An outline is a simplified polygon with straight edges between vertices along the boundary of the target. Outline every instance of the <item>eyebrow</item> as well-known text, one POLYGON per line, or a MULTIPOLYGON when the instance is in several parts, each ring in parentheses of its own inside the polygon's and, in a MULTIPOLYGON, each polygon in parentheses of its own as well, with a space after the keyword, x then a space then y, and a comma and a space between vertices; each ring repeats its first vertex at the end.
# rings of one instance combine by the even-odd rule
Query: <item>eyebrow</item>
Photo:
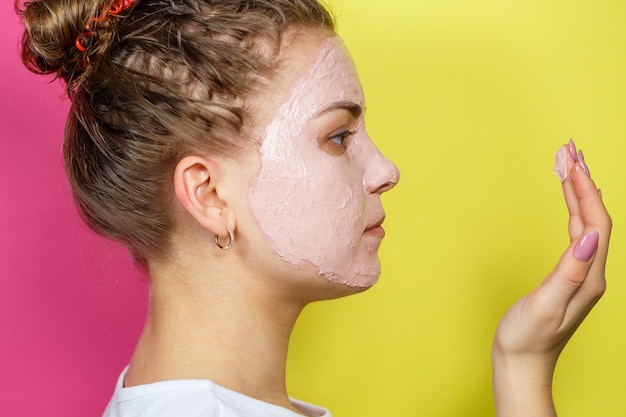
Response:
POLYGON ((340 101, 334 103, 318 112, 314 117, 318 117, 328 112, 340 109, 347 110, 354 118, 358 118, 363 112, 363 108, 359 105, 353 102, 349 101, 340 101))

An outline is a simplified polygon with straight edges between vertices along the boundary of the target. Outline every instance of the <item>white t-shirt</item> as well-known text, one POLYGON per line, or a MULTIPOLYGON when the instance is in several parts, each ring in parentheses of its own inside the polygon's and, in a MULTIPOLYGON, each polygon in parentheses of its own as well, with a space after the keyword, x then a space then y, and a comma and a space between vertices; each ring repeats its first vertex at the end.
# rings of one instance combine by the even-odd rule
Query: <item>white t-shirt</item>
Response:
MULTIPOLYGON (((131 387, 124 387, 123 383, 127 368, 119 377, 113 396, 102 417, 301 417, 303 416, 282 407, 266 403, 220 386, 208 380, 178 380, 166 381, 131 387)), ((330 412, 322 408, 291 399, 292 404, 304 414, 313 417, 331 417, 330 412)))

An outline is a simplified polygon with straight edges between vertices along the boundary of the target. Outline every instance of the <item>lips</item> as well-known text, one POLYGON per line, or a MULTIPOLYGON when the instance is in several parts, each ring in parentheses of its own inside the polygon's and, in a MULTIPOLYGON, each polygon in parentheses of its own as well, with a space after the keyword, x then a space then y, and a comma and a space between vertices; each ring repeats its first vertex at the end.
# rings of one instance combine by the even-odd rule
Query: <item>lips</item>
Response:
POLYGON ((369 230, 373 228, 380 227, 384 221, 385 220, 385 216, 384 215, 381 217, 373 223, 372 223, 364 229, 367 230, 369 230))
POLYGON ((385 236, 385 232, 383 228, 381 226, 385 219, 384 215, 374 222, 370 224, 365 228, 364 233, 376 236, 383 237, 385 236))

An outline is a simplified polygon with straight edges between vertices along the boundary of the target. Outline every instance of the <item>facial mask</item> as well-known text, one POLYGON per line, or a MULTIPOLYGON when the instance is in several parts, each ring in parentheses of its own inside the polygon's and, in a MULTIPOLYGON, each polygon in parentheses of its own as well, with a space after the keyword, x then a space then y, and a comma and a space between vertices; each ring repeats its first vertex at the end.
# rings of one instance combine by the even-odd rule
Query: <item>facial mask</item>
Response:
MULTIPOLYGON (((319 144, 333 134, 332 129, 340 128, 335 120, 347 119, 347 110, 335 110, 347 103, 364 108, 364 97, 354 65, 340 38, 325 39, 317 52, 316 58, 306 73, 296 81, 287 99, 279 108, 273 119, 266 127, 261 146, 261 169, 250 190, 249 200, 253 215, 267 239, 270 247, 284 262, 294 268, 310 270, 332 282, 357 287, 369 287, 376 282, 380 273, 380 265, 377 254, 382 235, 364 231, 384 217, 379 194, 367 190, 373 183, 397 183, 398 172, 394 165, 382 156, 365 131, 362 111, 346 129, 357 130, 349 139, 344 155, 331 155, 322 148, 319 144)), ((329 142, 324 145, 340 146, 329 142)))

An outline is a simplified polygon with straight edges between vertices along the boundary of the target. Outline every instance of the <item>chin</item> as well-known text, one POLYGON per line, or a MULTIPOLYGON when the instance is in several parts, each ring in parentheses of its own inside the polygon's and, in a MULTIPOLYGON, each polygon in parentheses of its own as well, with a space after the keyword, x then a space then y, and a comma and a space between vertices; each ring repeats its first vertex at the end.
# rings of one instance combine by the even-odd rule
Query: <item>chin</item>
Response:
POLYGON ((363 274, 348 276, 341 276, 334 274, 319 274, 319 277, 324 279, 330 283, 332 288, 333 288, 338 292, 337 296, 332 298, 338 298, 344 296, 363 292, 374 286, 378 281, 381 272, 376 272, 374 273, 365 275, 363 274))
POLYGON ((362 263, 358 271, 350 268, 319 268, 309 261, 301 261, 297 266, 289 265, 294 269, 299 271, 304 279, 301 283, 306 282, 305 286, 300 288, 300 295, 305 295, 309 302, 340 298, 345 296, 363 292, 375 285, 378 281, 380 274, 380 263, 370 261, 369 266, 364 269, 362 263))
POLYGON ((318 276, 323 278, 332 283, 343 285, 354 289, 358 291, 362 291, 371 287, 377 283, 381 273, 381 267, 380 262, 377 257, 374 259, 359 259, 339 268, 318 268, 318 276))

